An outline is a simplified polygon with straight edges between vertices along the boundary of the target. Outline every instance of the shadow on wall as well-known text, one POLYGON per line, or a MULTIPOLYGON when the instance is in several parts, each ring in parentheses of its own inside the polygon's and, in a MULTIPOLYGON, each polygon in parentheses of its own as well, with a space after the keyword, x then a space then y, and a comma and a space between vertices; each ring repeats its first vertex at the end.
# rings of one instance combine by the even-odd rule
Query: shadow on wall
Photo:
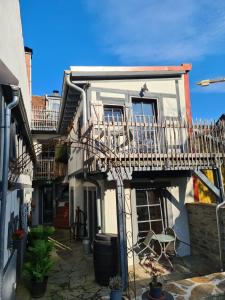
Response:
POLYGON ((183 243, 185 243, 190 244, 190 240, 189 227, 187 209, 185 205, 185 201, 187 194, 186 195, 187 189, 187 183, 188 183, 186 178, 179 178, 179 181, 176 182, 176 187, 171 190, 172 191, 167 190, 166 192, 168 200, 170 201, 173 207, 173 217, 175 218, 173 223, 175 232, 178 238, 181 242, 179 245, 178 250, 178 255, 181 256, 190 255, 190 246, 189 246, 183 243), (178 189, 178 192, 173 192, 173 189, 178 189))

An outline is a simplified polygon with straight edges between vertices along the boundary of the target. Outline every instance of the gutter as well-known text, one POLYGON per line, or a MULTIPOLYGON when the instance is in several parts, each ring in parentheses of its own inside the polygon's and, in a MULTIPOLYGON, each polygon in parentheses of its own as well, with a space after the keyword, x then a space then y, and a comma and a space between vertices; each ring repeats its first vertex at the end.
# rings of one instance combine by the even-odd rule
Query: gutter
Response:
POLYGON ((86 128, 87 120, 87 103, 86 94, 85 90, 76 85, 72 82, 70 78, 71 76, 71 71, 65 71, 64 82, 63 87, 61 104, 60 113, 60 117, 58 125, 58 131, 60 130, 61 124, 63 117, 65 107, 66 103, 66 86, 67 88, 69 87, 77 91, 81 94, 83 102, 83 122, 84 128, 86 128), (64 95, 65 93, 65 97, 64 95))
POLYGON ((20 96, 20 92, 19 87, 15 86, 11 86, 12 92, 13 98, 12 96, 12 101, 8 104, 7 105, 5 109, 4 120, 4 130, 3 128, 4 136, 4 141, 3 150, 3 160, 2 183, 2 196, 1 200, 0 223, 0 235, 1 239, 0 244, 0 299, 2 299, 3 279, 4 263, 5 241, 5 235, 6 213, 7 198, 8 186, 8 176, 9 158, 10 136, 11 113, 11 111, 14 107, 18 105, 20 96))
POLYGON ((220 267, 220 271, 223 272, 223 260, 222 247, 221 232, 220 219, 219 212, 220 208, 222 208, 225 204, 225 194, 223 184, 222 174, 221 167, 222 166, 218 167, 218 180, 220 193, 222 201, 221 203, 217 205, 216 210, 216 215, 217 227, 218 233, 219 251, 220 267))

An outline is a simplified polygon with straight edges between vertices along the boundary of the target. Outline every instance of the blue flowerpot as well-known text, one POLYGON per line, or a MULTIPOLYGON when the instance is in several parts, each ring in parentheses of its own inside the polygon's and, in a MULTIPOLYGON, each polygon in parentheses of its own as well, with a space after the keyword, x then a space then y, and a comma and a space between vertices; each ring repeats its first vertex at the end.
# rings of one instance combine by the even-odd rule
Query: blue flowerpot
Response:
POLYGON ((158 287, 151 287, 150 290, 150 295, 151 297, 156 299, 160 299, 162 295, 162 287, 160 286, 158 287))
POLYGON ((111 290, 110 296, 110 300, 121 300, 122 298, 122 290, 111 290))

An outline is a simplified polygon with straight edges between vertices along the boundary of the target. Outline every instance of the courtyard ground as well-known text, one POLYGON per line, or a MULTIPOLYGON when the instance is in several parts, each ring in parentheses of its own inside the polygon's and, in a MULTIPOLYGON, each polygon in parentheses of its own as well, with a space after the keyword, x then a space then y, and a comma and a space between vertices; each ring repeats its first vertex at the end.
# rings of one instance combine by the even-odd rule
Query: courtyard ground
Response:
MULTIPOLYGON (((85 300, 109 299, 110 290, 97 284, 94 280, 94 276, 93 259, 92 254, 86 256, 83 252, 82 242, 70 240, 68 231, 64 230, 59 230, 54 237, 55 241, 55 248, 53 252, 53 257, 55 264, 49 275, 48 285, 46 293, 40 300, 85 300)), ((182 258, 178 257, 173 260, 174 267, 174 271, 170 271, 166 268, 162 266, 162 274, 161 278, 163 282, 164 289, 173 295, 173 298, 177 300, 184 300, 189 299, 194 300, 205 299, 205 297, 212 295, 225 295, 225 273, 217 273, 213 266, 202 257, 197 257, 189 256, 182 258)), ((137 300, 141 299, 142 293, 147 290, 150 279, 149 274, 140 265, 135 266, 135 286, 132 281, 130 285, 130 295, 131 299, 135 299, 135 293, 137 300)), ((32 300, 29 290, 26 278, 22 276, 17 289, 17 300, 32 300)), ((134 270, 131 267, 130 271, 134 270)))

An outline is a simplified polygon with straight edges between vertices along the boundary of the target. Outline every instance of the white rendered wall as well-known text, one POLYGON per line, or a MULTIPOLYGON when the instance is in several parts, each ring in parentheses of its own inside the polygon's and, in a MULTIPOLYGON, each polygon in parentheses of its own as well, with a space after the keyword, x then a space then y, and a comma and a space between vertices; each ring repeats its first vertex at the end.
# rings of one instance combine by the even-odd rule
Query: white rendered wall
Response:
POLYGON ((31 99, 29 89, 26 66, 25 61, 24 44, 21 23, 19 1, 17 0, 0 0, 0 35, 1 39, 0 46, 0 58, 7 67, 19 81, 19 85, 20 86, 25 108, 27 112, 27 116, 30 124, 31 116, 31 99))
POLYGON ((11 213, 14 212, 14 217, 15 217, 20 214, 19 213, 20 204, 20 200, 21 199, 17 198, 17 190, 13 191, 8 192, 7 197, 6 215, 5 232, 4 238, 5 240, 4 260, 4 266, 5 266, 11 254, 11 253, 10 249, 7 248, 8 236, 8 223, 10 220, 11 213))

